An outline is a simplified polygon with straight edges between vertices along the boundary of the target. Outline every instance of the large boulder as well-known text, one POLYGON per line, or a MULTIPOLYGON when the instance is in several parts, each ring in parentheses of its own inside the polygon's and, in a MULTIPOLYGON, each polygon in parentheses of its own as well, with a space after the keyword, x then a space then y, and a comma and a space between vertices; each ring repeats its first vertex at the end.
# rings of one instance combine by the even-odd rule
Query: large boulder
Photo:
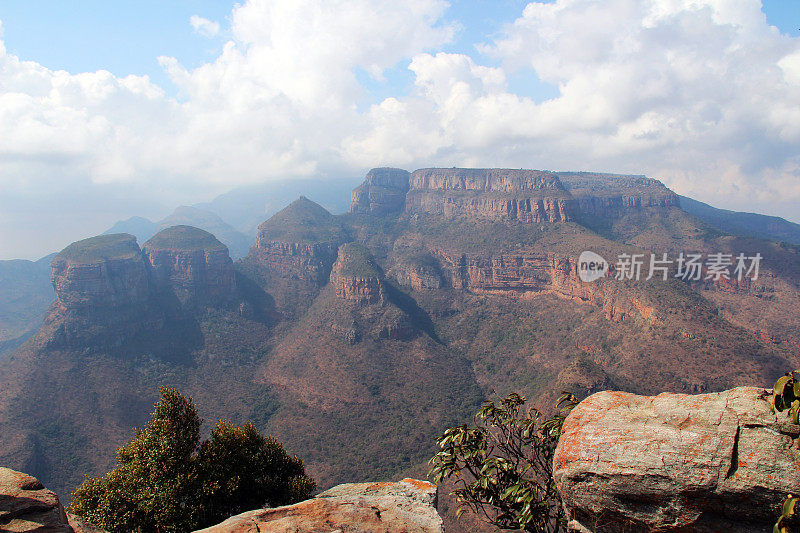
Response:
POLYGON ((78 518, 66 513, 56 494, 44 487, 35 477, 0 466, 0 531, 5 532, 91 533, 103 533, 102 531, 78 518))
POLYGON ((594 394, 579 404, 566 419, 554 459, 554 477, 570 519, 569 530, 582 532, 695 531, 749 532, 769 530, 779 514, 779 505, 788 493, 800 493, 800 451, 793 440, 800 428, 789 423, 786 413, 774 413, 769 403, 769 391, 760 388, 740 387, 719 393, 691 395, 665 393, 652 397, 609 391, 594 394))
POLYGON ((233 517, 215 526, 200 531, 204 533, 330 533, 338 531, 352 533, 443 533, 442 520, 435 508, 437 491, 436 486, 428 482, 410 479, 405 479, 399 482, 360 483, 339 485, 309 500, 292 505, 275 508, 250 511, 233 517))

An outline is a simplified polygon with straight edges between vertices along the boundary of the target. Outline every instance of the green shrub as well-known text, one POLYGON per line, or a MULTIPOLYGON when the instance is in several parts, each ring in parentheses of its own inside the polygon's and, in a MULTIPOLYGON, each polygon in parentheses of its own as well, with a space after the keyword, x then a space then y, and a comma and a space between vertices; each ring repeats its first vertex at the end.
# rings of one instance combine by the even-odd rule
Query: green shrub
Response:
POLYGON ((287 454, 279 443, 271 437, 262 437, 250 423, 238 428, 220 421, 207 441, 199 443, 201 421, 192 400, 174 389, 163 387, 151 419, 143 429, 137 429, 134 439, 117 450, 118 466, 103 476, 87 480, 73 492, 70 511, 111 532, 185 532, 215 524, 234 514, 257 507, 282 505, 308 498, 316 486, 305 473, 302 461, 287 454))
POLYGON ((431 469, 429 474, 437 483, 452 478, 457 488, 452 492, 459 504, 458 517, 469 509, 489 523, 503 529, 516 529, 533 532, 557 532, 566 528, 563 507, 553 479, 552 460, 566 414, 578 403, 573 395, 564 393, 557 404, 561 409, 555 416, 543 421, 541 413, 534 408, 524 409, 526 399, 515 393, 498 402, 486 402, 475 417, 475 427, 464 425, 448 429, 438 441, 440 450, 430 461, 431 469))

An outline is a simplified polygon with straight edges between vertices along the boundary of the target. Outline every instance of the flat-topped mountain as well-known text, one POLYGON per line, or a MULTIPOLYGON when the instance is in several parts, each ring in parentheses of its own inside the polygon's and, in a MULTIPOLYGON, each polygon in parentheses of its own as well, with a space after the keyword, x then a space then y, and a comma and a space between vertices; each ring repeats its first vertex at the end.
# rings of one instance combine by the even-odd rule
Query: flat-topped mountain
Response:
POLYGON ((182 304, 191 306, 206 305, 222 305, 234 297, 234 268, 226 246, 216 239, 212 234, 197 228, 179 225, 162 230, 146 242, 143 246, 143 250, 148 259, 157 282, 173 291, 182 304))

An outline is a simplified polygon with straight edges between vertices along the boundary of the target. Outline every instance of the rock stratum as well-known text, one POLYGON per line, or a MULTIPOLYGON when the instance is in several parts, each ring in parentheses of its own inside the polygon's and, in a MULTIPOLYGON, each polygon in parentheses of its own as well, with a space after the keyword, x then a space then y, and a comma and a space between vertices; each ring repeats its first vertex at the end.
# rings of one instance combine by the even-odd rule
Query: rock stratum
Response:
POLYGON ((593 217, 618 218, 626 211, 651 207, 676 207, 680 205, 679 197, 657 180, 643 176, 572 172, 558 172, 518 169, 429 168, 416 170, 410 174, 402 169, 383 168, 371 170, 362 185, 352 192, 351 212, 389 215, 401 212, 432 215, 453 218, 461 216, 513 220, 529 223, 562 222, 593 217))
POLYGON ((66 512, 57 495, 46 488, 35 477, 0 466, 0 531, 12 533, 34 532, 61 533, 106 533, 101 530, 66 512))
POLYGON ((630 531, 752 532, 769 530, 779 514, 778 510, 786 494, 800 491, 800 452, 793 440, 800 427, 791 424, 787 414, 773 412, 769 402, 769 391, 760 388, 740 387, 718 393, 690 395, 664 393, 649 397, 614 391, 599 392, 582 401, 566 419, 554 459, 554 476, 570 520, 570 531, 586 533, 630 531))
POLYGON ((436 511, 437 488, 434 484, 413 479, 404 479, 398 482, 356 483, 336 486, 309 500, 288 506, 250 511, 233 517, 215 526, 201 530, 196 533, 318 533, 339 531, 353 533, 443 533, 442 519, 436 511))

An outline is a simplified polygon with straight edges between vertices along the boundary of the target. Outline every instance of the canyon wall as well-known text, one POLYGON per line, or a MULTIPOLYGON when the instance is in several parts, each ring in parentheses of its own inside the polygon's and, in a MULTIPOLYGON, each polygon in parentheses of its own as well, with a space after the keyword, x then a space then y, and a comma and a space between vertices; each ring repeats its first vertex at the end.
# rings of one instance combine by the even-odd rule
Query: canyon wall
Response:
POLYGON ((211 234, 201 229, 183 225, 166 228, 154 236, 143 245, 143 250, 150 264, 157 283, 174 293, 182 305, 189 307, 198 307, 206 305, 223 305, 233 298, 235 287, 233 263, 226 247, 211 234))
POLYGON ((382 216, 397 213, 403 210, 409 186, 409 172, 401 169, 389 168, 378 168, 368 171, 363 184, 352 191, 351 196, 351 213, 367 213, 382 216))

